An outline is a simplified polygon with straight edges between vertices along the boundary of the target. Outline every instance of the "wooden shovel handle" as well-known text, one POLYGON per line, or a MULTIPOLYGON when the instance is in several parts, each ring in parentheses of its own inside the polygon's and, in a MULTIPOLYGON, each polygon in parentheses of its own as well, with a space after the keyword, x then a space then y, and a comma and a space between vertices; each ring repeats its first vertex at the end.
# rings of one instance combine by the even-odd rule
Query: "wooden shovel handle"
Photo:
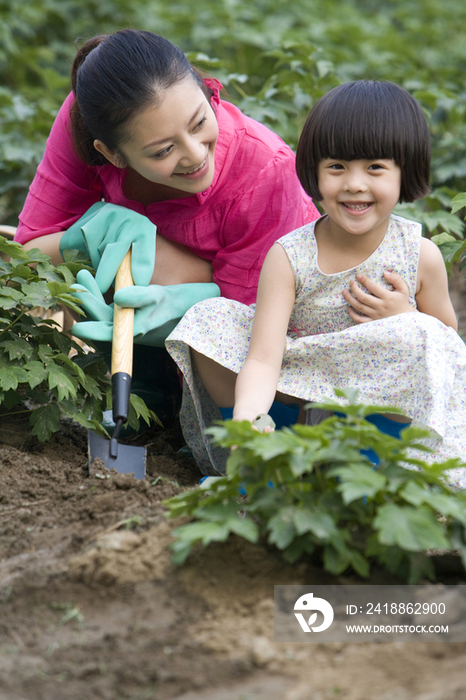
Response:
MULTIPOLYGON (((112 353, 111 374, 113 375, 119 372, 123 372, 131 376, 133 364, 133 342, 134 308, 123 308, 115 304, 114 311, 112 353)), ((117 273, 115 280, 115 292, 122 288, 134 285, 131 272, 131 248, 123 260, 117 273)))

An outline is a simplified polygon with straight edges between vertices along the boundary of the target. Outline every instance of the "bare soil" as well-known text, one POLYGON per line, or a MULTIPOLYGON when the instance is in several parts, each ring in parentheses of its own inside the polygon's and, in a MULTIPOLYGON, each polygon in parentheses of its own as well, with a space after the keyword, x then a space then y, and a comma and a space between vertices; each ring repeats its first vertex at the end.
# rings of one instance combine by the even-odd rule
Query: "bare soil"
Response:
MULTIPOLYGON (((314 565, 286 566, 274 551, 233 538, 225 544, 196 551, 182 568, 174 568, 170 561, 171 524, 166 521, 161 501, 183 489, 195 487, 200 476, 194 463, 177 450, 184 444, 177 422, 163 430, 155 430, 145 436, 149 454, 146 480, 142 481, 94 467, 89 475, 86 433, 67 422, 50 442, 40 445, 31 438, 26 421, 3 416, 0 425, 0 699, 5 700, 246 700, 466 700, 466 644, 443 643, 278 644, 273 641, 273 585, 282 584, 362 583, 344 576, 336 580, 314 565)), ((457 275, 452 282, 452 298, 464 333, 466 326, 465 281, 457 275)), ((464 583, 464 575, 442 568, 438 576, 447 583, 464 583)), ((369 583, 393 583, 385 573, 375 571, 369 583)))

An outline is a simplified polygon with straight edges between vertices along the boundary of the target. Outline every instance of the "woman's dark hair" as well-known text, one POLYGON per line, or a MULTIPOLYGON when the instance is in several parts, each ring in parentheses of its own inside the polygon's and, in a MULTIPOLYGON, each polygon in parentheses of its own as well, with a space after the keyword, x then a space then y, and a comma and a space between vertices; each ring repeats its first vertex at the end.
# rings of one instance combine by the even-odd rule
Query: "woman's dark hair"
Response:
POLYGON ((406 90, 390 82, 360 80, 344 84, 333 89, 319 99, 309 113, 298 144, 296 163, 297 174, 304 189, 313 199, 320 201, 322 197, 318 185, 318 164, 324 159, 331 158, 348 161, 355 160, 392 159, 401 168, 401 181, 400 202, 411 202, 430 193, 429 179, 430 175, 430 136, 425 116, 419 104, 406 90))
POLYGON ((95 139, 102 141, 110 150, 118 153, 118 149, 131 135, 128 130, 128 121, 149 104, 157 104, 162 91, 191 75, 210 102, 212 92, 205 84, 201 75, 188 61, 183 52, 161 36, 143 30, 125 29, 110 35, 101 35, 88 40, 78 52, 73 63, 71 74, 72 87, 76 99, 71 111, 71 124, 74 146, 80 158, 89 165, 101 165, 109 162, 92 146, 95 139))

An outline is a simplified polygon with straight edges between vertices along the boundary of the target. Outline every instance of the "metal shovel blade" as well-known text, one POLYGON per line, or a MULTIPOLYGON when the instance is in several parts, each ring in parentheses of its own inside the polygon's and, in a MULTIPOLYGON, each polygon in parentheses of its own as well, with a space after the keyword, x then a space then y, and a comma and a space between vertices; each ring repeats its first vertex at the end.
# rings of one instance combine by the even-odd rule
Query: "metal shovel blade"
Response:
POLYGON ((128 474, 132 473, 136 479, 144 479, 146 474, 146 465, 147 451, 145 447, 124 445, 119 443, 116 457, 111 456, 111 452, 110 448, 111 442, 91 431, 88 431, 88 441, 89 471, 96 458, 108 469, 114 469, 118 472, 124 474, 128 474))
MULTIPOLYGON (((113 417, 115 425, 111 441, 99 436, 91 431, 88 431, 89 470, 97 458, 107 469, 113 469, 123 474, 133 473, 136 479, 145 479, 146 455, 146 448, 119 444, 118 439, 121 428, 128 418, 133 360, 133 336, 134 308, 122 308, 115 304, 114 309, 112 344, 112 364, 111 362, 113 417)), ((133 285, 131 270, 131 249, 125 256, 118 270, 115 280, 115 291, 133 285)))

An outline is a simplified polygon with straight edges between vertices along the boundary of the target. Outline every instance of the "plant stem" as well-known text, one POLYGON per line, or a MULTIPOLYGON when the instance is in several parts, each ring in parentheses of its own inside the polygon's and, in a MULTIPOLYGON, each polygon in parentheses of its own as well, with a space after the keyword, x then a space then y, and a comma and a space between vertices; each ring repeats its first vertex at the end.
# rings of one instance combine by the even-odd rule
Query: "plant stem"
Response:
POLYGON ((245 99, 249 96, 247 94, 235 81, 231 81, 233 82, 231 83, 235 90, 245 99))
POLYGON ((27 312, 23 309, 21 312, 14 321, 13 321, 6 327, 1 331, 0 332, 0 337, 5 333, 9 331, 25 314, 27 312))

